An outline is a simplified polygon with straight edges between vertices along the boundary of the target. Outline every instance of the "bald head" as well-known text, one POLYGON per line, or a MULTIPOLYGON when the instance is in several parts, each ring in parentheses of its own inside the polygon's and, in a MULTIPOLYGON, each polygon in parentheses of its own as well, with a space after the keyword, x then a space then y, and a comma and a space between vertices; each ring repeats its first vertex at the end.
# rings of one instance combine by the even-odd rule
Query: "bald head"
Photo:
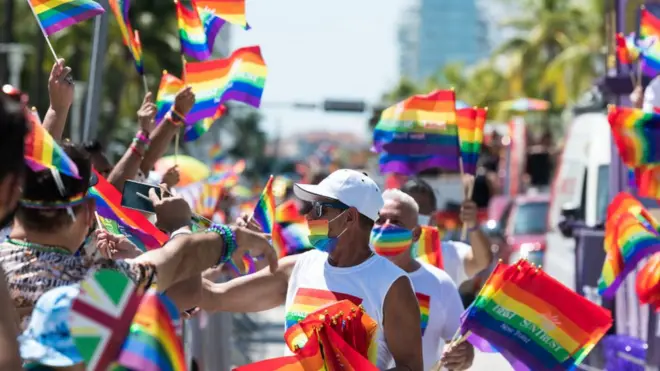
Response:
POLYGON ((379 214, 379 218, 376 223, 378 225, 384 224, 389 221, 389 223, 403 227, 412 230, 417 226, 419 207, 413 198, 410 196, 397 189, 388 189, 383 193, 384 205, 379 214))

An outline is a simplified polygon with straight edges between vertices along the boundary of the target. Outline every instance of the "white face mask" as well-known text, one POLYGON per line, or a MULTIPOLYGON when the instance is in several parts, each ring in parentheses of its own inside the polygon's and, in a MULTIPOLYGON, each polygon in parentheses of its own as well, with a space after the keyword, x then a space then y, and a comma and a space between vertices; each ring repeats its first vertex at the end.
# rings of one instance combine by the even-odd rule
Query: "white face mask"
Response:
POLYGON ((430 216, 428 215, 420 215, 422 214, 418 215, 418 225, 422 226, 426 226, 429 225, 430 220, 430 216))

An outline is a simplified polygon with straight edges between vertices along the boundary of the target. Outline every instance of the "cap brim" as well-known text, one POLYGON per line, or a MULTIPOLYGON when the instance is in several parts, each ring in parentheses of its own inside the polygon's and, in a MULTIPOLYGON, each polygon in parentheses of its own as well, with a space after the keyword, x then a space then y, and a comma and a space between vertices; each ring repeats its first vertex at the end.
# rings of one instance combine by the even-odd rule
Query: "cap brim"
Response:
POLYGON ((301 200, 309 202, 316 201, 320 197, 335 199, 335 195, 330 195, 327 191, 317 185, 307 184, 301 184, 295 183, 293 189, 295 196, 301 200))

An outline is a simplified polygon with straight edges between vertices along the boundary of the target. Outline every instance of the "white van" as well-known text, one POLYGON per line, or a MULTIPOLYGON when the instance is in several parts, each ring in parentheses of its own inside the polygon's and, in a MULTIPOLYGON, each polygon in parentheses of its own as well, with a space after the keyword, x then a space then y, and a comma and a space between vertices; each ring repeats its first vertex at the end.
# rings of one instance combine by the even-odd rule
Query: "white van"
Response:
POLYGON ((544 270, 567 286, 574 289, 575 281, 575 239, 564 237, 557 226, 560 220, 564 208, 573 209, 574 214, 588 226, 593 227, 603 222, 609 200, 609 169, 611 158, 610 147, 611 137, 609 124, 605 113, 586 113, 575 117, 570 126, 555 178, 552 185, 546 249, 544 270))

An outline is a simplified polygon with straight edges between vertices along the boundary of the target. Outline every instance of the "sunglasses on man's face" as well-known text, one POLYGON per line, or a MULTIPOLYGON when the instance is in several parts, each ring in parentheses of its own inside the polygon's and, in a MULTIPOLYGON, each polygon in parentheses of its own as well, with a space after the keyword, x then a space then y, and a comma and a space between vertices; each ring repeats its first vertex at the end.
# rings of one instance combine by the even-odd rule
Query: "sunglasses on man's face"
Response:
POLYGON ((350 207, 340 202, 327 202, 316 201, 312 202, 305 202, 303 206, 300 211, 303 216, 312 212, 312 216, 315 218, 321 218, 324 214, 324 210, 328 208, 333 209, 341 210, 345 210, 350 207))

